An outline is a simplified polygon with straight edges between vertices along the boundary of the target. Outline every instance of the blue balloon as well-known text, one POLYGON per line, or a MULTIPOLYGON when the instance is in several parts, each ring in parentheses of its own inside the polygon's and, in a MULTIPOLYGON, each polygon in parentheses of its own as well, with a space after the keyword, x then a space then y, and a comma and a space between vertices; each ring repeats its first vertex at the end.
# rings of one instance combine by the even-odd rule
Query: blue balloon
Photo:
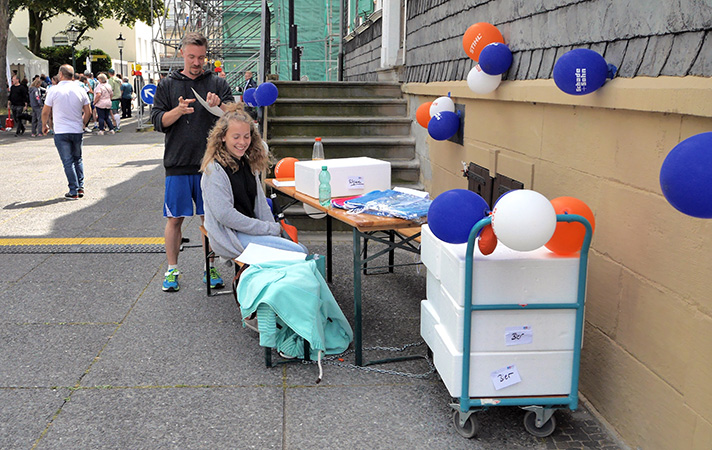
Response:
POLYGON ((685 139, 673 148, 663 162, 660 173, 660 183, 663 194, 670 204, 682 213, 699 218, 712 218, 712 132, 705 132, 685 139))
POLYGON ((609 68, 605 60, 601 55, 594 51, 589 49, 575 49, 566 53, 558 59, 554 67, 553 76, 555 83, 563 92, 573 95, 583 95, 592 93, 601 87, 605 82, 608 75, 609 68))
POLYGON ((243 96, 243 101, 247 106, 251 107, 255 107, 259 106, 256 101, 255 98, 255 94, 256 88, 249 88, 244 91, 243 96))
POLYGON ((428 124, 428 132, 433 139, 441 141, 449 139, 458 132, 460 125, 460 118, 456 113, 449 111, 440 111, 431 118, 428 124))
POLYGON ((454 189, 442 193, 433 200, 430 206, 427 219, 430 229, 437 238, 448 243, 459 244, 467 242, 471 230, 475 224, 489 213, 489 208, 487 202, 475 192, 463 189, 454 189))
POLYGON ((490 75, 499 75, 505 73, 511 66, 513 59, 512 53, 507 45, 502 43, 494 42, 484 47, 480 54, 480 58, 478 62, 482 71, 490 75))
POLYGON ((256 101, 259 106, 269 106, 273 104, 276 100, 278 96, 278 89, 272 82, 268 82, 262 84, 257 87, 254 95, 256 101))

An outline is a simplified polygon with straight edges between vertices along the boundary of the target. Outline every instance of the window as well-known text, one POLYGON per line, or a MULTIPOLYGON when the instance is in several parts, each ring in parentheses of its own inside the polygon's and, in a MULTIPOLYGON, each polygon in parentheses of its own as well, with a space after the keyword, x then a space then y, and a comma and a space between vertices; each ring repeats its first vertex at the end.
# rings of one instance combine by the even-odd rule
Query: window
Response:
POLYGON ((69 45, 68 37, 65 35, 57 35, 52 37, 52 45, 55 46, 69 45))

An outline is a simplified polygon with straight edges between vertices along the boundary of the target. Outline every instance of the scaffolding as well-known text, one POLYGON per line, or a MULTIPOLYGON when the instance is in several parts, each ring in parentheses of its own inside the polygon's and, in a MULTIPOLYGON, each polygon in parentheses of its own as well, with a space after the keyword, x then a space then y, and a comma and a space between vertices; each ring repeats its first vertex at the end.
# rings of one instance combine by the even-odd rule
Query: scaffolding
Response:
MULTIPOLYGON (((249 70, 256 74, 256 79, 263 81, 267 73, 277 73, 280 79, 291 79, 290 63, 291 55, 288 45, 289 27, 287 16, 288 0, 164 0, 164 13, 154 21, 153 52, 153 67, 157 68, 157 76, 165 76, 171 71, 184 66, 179 51, 181 42, 186 33, 194 31, 202 33, 208 40, 208 58, 210 62, 221 61, 228 83, 235 89, 242 84, 244 71, 249 70)), ((340 0, 299 0, 295 16, 299 31, 298 45, 302 48, 304 73, 312 80, 338 80, 339 41, 341 37, 340 0)))

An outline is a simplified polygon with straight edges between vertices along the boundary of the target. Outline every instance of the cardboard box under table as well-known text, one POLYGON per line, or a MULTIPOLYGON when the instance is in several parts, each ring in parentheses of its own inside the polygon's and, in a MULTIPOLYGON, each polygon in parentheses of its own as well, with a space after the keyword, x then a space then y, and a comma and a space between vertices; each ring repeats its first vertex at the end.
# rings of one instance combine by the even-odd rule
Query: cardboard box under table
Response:
POLYGON ((327 166, 331 177, 331 197, 343 197, 361 195, 376 190, 385 190, 391 188, 391 167, 389 162, 367 157, 345 158, 305 161, 295 163, 295 190, 314 198, 319 198, 319 175, 323 166, 327 166))

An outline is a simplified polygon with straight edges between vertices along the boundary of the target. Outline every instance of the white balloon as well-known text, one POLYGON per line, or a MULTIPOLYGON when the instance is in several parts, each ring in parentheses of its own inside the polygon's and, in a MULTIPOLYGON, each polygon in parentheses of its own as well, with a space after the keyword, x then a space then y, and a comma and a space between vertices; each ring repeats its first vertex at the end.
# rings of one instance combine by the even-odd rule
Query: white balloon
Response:
POLYGON ((431 118, 436 114, 443 111, 448 111, 455 112, 455 105, 451 98, 447 96, 442 96, 444 97, 440 97, 433 101, 429 111, 431 118))
POLYGON ((540 193, 530 190, 514 190, 501 197, 495 205, 492 215, 492 226, 497 239, 506 246, 514 250, 523 251, 532 251, 544 246, 553 236, 556 226, 556 212, 550 201, 540 193))
POLYGON ((502 75, 490 75, 486 73, 480 68, 479 63, 468 72, 467 81, 468 86, 475 94, 488 94, 494 91, 498 87, 501 82, 502 75))

